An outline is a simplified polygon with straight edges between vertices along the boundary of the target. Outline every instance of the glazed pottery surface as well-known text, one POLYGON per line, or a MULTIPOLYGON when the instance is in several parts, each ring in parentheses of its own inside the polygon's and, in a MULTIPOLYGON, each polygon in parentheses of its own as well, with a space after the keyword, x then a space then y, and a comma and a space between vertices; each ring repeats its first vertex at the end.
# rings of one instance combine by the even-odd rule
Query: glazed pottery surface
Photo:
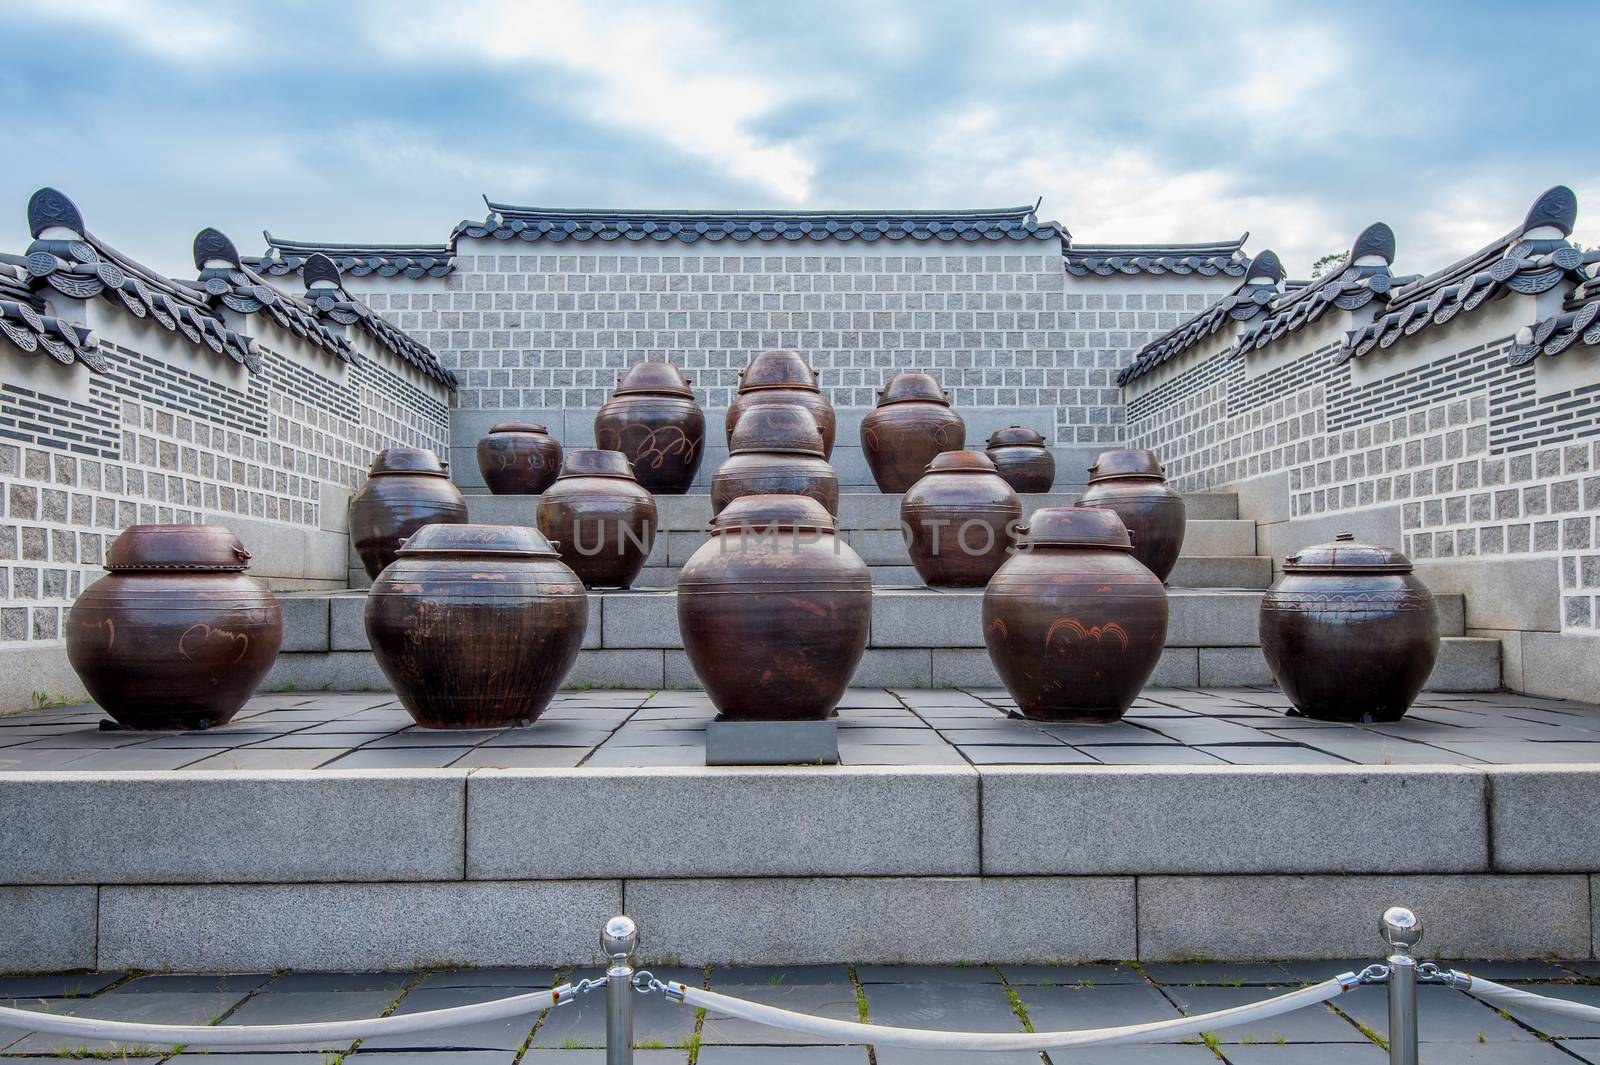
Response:
POLYGON ((1091 467, 1088 487, 1078 506, 1107 508, 1116 512, 1130 533, 1135 557, 1165 582, 1179 559, 1186 530, 1186 508, 1181 494, 1166 483, 1162 469, 1153 452, 1142 450, 1120 450, 1102 453, 1091 467))
POLYGON ((830 458, 834 447, 837 426, 836 413, 830 401, 817 390, 785 387, 765 387, 742 391, 734 398, 725 418, 725 432, 730 442, 736 425, 746 411, 761 407, 785 405, 801 407, 812 415, 821 434, 824 458, 830 458))
POLYGON ((714 472, 711 488, 713 513, 718 513, 736 498, 755 495, 801 495, 817 500, 831 514, 837 514, 839 494, 838 474, 823 456, 823 447, 817 425, 808 412, 798 406, 776 405, 751 408, 741 419, 730 442, 730 456, 714 472))
POLYGON ((562 462, 562 447, 547 431, 544 426, 526 422, 502 422, 491 427, 488 435, 477 444, 476 455, 480 471, 491 493, 497 495, 536 494, 543 492, 558 475, 562 462))
POLYGON ((900 373, 881 390, 879 404, 863 418, 860 432, 864 455, 880 491, 887 493, 904 493, 918 480, 930 462, 940 453, 962 449, 966 440, 964 420, 953 410, 938 383, 931 375, 920 373, 900 373))
POLYGON ((657 494, 684 494, 693 483, 703 456, 705 418, 687 381, 676 367, 666 363, 643 362, 635 365, 621 378, 612 397, 596 413, 594 424, 598 448, 621 452, 631 461, 636 479, 646 489, 657 494))
POLYGON ((1050 491, 1054 484, 1056 468, 1055 458, 1046 445, 1045 438, 1039 433, 1018 424, 991 434, 987 444, 987 454, 994 463, 998 474, 1019 493, 1045 493, 1050 491))
POLYGON ((929 464, 928 472, 903 496, 900 516, 908 538, 908 548, 912 563, 926 584, 932 587, 983 587, 1006 560, 1022 518, 1022 504, 1016 492, 996 473, 994 463, 986 456, 969 450, 942 453, 929 464))
POLYGON ((630 587, 643 567, 653 544, 657 528, 657 508, 653 496, 635 481, 629 461, 618 451, 576 448, 568 453, 560 478, 541 496, 537 511, 538 529, 554 544, 561 558, 578 576, 586 587, 630 587))
POLYGON ((1439 649, 1439 627, 1435 597, 1413 573, 1409 559, 1394 549, 1355 542, 1352 534, 1341 534, 1334 542, 1312 546, 1286 558, 1283 574, 1264 595, 1260 610, 1260 637, 1264 656, 1288 698, 1307 717, 1342 722, 1390 722, 1399 720, 1418 696, 1432 671, 1439 649))
POLYGON ((1087 508, 1045 508, 1035 513, 1020 531, 1018 550, 988 582, 983 603, 984 635, 991 661, 1025 717, 1041 720, 1105 723, 1121 719, 1155 669, 1164 648, 1168 617, 1167 593, 1158 579, 1134 558, 1126 531, 1113 511, 1087 508))
POLYGON ((739 374, 739 392, 755 389, 780 387, 805 389, 815 391, 819 389, 818 373, 809 364, 801 352, 790 350, 770 350, 756 354, 739 374))
POLYGON ((678 582, 677 603, 681 635, 688 659, 718 711, 735 720, 818 720, 826 717, 842 698, 866 647, 872 594, 869 570, 857 554, 835 535, 835 521, 817 501, 796 495, 744 496, 729 504, 712 522, 711 537, 685 564, 678 582))
POLYGON ((423 526, 436 523, 459 524, 467 522, 466 502, 435 455, 426 449, 394 448, 381 452, 370 466, 368 480, 351 500, 349 515, 350 537, 369 577, 374 578, 392 563, 401 544, 423 526))
POLYGON ((379 576, 366 599, 365 624, 375 658, 406 709, 420 726, 442 729, 497 728, 537 719, 576 660, 588 616, 588 597, 580 581, 541 533, 526 527, 437 524, 420 530, 400 550, 398 559, 379 576))
POLYGON ((195 525, 134 525, 124 530, 107 550, 106 575, 86 588, 69 609, 66 631, 67 657, 93 699, 123 727, 140 730, 208 728, 228 723, 250 697, 274 664, 282 639, 281 607, 265 583, 246 574, 250 554, 227 527, 195 525))

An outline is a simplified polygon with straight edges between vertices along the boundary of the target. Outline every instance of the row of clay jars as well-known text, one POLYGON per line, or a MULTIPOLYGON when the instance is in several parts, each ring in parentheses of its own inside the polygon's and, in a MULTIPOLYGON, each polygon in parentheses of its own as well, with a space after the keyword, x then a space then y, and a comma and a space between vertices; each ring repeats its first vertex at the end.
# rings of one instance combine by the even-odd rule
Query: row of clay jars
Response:
POLYGON ((747 409, 732 433, 729 456, 714 473, 711 488, 711 501, 714 515, 741 496, 782 494, 805 496, 816 500, 832 515, 837 515, 839 495, 838 475, 825 457, 820 431, 808 410, 794 405, 768 405, 747 409))
POLYGON ((621 453, 629 460, 638 483, 653 494, 684 494, 690 488, 702 462, 705 426, 704 414, 696 401, 689 381, 676 366, 662 362, 636 363, 619 380, 611 398, 600 409, 593 420, 597 448, 621 453))
POLYGON ((880 392, 877 406, 865 416, 861 424, 860 437, 865 459, 881 492, 896 494, 905 492, 920 478, 932 460, 941 453, 963 449, 965 441, 965 423, 953 409, 939 384, 929 373, 897 373, 880 392))
POLYGON ((731 447, 733 434, 746 411, 773 406, 795 406, 807 410, 815 420, 822 439, 824 459, 831 458, 836 434, 836 416, 833 406, 820 390, 817 372, 798 351, 773 350, 757 354, 739 374, 738 392, 726 415, 725 429, 731 447))
POLYGON ((994 463, 984 454, 964 450, 941 453, 928 465, 926 474, 911 487, 901 501, 901 518, 912 563, 924 582, 931 587, 983 587, 1003 563, 1014 545, 1016 530, 1022 519, 1022 503, 1015 490, 997 475, 994 463))
POLYGON ((632 587, 650 554, 658 524, 657 507, 653 495, 638 483, 626 457, 616 450, 576 449, 569 452, 558 480, 541 496, 536 512, 539 531, 553 543, 563 562, 576 573, 586 587, 632 587))
POLYGON ((840 701, 865 651, 870 623, 872 588, 868 567, 836 534, 836 521, 815 499, 792 495, 747 495, 733 500, 711 521, 711 538, 686 561, 678 581, 677 606, 680 632, 687 658, 717 710, 734 720, 815 720, 825 718, 840 701))
POLYGON ((250 555, 231 530, 220 525, 129 525, 108 547, 105 566, 108 573, 85 589, 69 610, 65 635, 68 660, 93 699, 116 721, 128 729, 201 729, 227 724, 247 701, 273 665, 283 637, 280 605, 265 583, 246 574, 250 555))

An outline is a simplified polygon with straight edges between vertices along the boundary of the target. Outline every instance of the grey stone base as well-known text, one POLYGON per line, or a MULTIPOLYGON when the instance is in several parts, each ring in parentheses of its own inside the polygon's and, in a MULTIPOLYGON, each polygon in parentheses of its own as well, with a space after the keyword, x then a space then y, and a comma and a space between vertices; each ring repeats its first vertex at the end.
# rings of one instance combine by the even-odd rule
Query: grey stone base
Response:
POLYGON ((730 721, 717 719, 707 723, 705 738, 706 766, 769 765, 835 765, 839 762, 838 721, 730 721))

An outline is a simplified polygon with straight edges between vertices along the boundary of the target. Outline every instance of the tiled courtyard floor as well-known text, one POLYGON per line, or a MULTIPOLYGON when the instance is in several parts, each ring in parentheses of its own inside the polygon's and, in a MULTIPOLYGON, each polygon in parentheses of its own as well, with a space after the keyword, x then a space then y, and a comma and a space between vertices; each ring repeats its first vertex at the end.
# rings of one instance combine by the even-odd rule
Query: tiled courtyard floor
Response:
MULTIPOLYGON (((952 1030, 1041 1031, 1144 1022, 1247 1003, 1365 963, 1332 961, 1270 964, 1022 966, 892 967, 869 965, 655 970, 658 975, 813 1014, 882 1024, 952 1030)), ((655 995, 635 1000, 639 1065, 755 1065, 911 1065, 926 1062, 1052 1065, 1380 1065, 1388 1059, 1377 1043, 1387 1029, 1385 991, 1368 986, 1336 1000, 1254 1025, 1211 1033, 1208 1040, 1074 1052, 979 1054, 912 1051, 831 1045, 737 1021, 707 1017, 655 995)), ((100 1017, 169 1023, 265 1024, 368 1017, 442 1008, 517 994, 576 976, 566 971, 499 969, 355 974, 147 975, 115 973, 0 978, 0 1004, 100 1017)), ((0 1062, 88 1056, 234 1065, 311 1065, 349 1055, 350 1065, 574 1065, 603 1061, 604 993, 596 992, 543 1014, 362 1044, 240 1052, 80 1046, 69 1040, 0 1027, 0 1062)), ((1600 1061, 1600 1027, 1502 1015, 1457 991, 1425 986, 1420 995, 1422 1061, 1439 1065, 1547 1065, 1600 1061)), ((1528 961, 1459 966, 1553 996, 1600 1002, 1600 987, 1584 982, 1600 973, 1600 963, 1528 961)))
MULTIPOLYGON (((1011 702, 1003 690, 854 689, 839 708, 841 761, 850 765, 1243 765, 1600 763, 1600 707, 1506 693, 1425 694, 1401 723, 1345 726, 1286 715, 1287 699, 1275 689, 1149 689, 1121 723, 1095 726, 1037 724, 1007 717, 1011 702)), ((390 692, 308 692, 259 695, 227 726, 192 734, 103 731, 105 717, 92 705, 49 708, 0 718, 0 771, 61 770, 82 771, 279 769, 703 766, 704 728, 715 712, 701 691, 589 691, 562 693, 533 726, 497 730, 435 731, 416 728, 390 692)))

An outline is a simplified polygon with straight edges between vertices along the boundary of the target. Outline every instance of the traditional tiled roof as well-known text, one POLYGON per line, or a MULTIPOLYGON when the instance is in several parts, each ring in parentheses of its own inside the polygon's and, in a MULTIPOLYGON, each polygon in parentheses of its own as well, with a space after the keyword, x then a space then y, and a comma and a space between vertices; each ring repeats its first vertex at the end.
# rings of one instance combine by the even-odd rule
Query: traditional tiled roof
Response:
POLYGON ((337 264, 327 255, 312 254, 301 269, 307 289, 304 305, 316 315, 344 325, 358 324, 375 341, 396 356, 408 362, 425 374, 453 389, 457 387, 456 376, 441 363, 431 350, 343 289, 337 264))
POLYGON ((32 288, 44 283, 68 298, 87 300, 99 295, 140 318, 148 318, 169 331, 178 332, 196 344, 202 344, 258 372, 261 354, 253 339, 228 329, 211 313, 201 294, 123 255, 86 231, 82 215, 69 198, 53 188, 42 188, 33 195, 28 206, 29 227, 34 239, 27 252, 27 270, 32 288), (43 236, 53 229, 66 235, 43 236))
POLYGON ((1359 309, 1389 292, 1396 283, 1391 271, 1395 250, 1395 236, 1387 224, 1379 222, 1367 227, 1356 239, 1343 263, 1322 277, 1297 288, 1288 288, 1273 299, 1266 316, 1255 319, 1241 331, 1231 353, 1237 355, 1260 349, 1319 320, 1331 306, 1348 311, 1359 309))
POLYGON ((1531 294, 1547 291, 1566 278, 1579 278, 1584 256, 1566 240, 1576 222, 1577 198, 1569 187, 1557 186, 1540 195, 1521 225, 1477 252, 1437 272, 1391 291, 1387 312, 1363 328, 1348 333, 1335 362, 1363 356, 1376 347, 1387 348, 1402 338, 1446 322, 1462 311, 1470 312, 1491 298, 1509 291, 1531 294), (1542 235, 1540 230, 1553 231, 1560 236, 1542 235))
POLYGON ((231 240, 213 227, 198 232, 193 245, 193 258, 199 273, 198 286, 206 300, 241 314, 265 313, 281 328, 298 336, 312 346, 347 362, 360 361, 348 339, 341 331, 331 330, 320 321, 316 312, 308 303, 278 289, 244 264, 231 240), (225 263, 222 267, 208 264, 225 263))
POLYGON ((275 237, 269 232, 263 232, 268 248, 264 257, 244 259, 246 264, 267 274, 281 276, 300 273, 309 257, 315 254, 324 254, 337 265, 342 274, 358 277, 373 275, 381 277, 404 276, 408 278, 441 277, 452 272, 456 267, 455 250, 452 244, 425 244, 403 245, 322 243, 294 241, 275 237))
POLYGON ((1235 241, 1194 244, 1089 244, 1069 243, 1063 252, 1066 270, 1074 276, 1105 276, 1143 274, 1190 274, 1243 277, 1251 262, 1241 249, 1249 235, 1247 231, 1235 241))
POLYGON ((484 199, 491 213, 484 222, 464 221, 458 225, 452 237, 565 241, 614 240, 692 243, 700 241, 821 241, 932 240, 973 242, 1034 239, 1041 237, 1069 238, 1059 223, 1037 221, 1035 204, 1003 209, 959 211, 767 212, 580 210, 544 209, 499 203, 484 199))
POLYGON ((1132 363, 1118 374, 1118 383, 1125 385, 1188 350, 1214 334, 1227 323, 1247 321, 1264 313, 1281 292, 1285 274, 1277 257, 1272 251, 1265 251, 1254 259, 1244 277, 1234 289, 1192 318, 1152 341, 1135 353, 1132 363))
POLYGON ((1584 279, 1564 303, 1562 311, 1518 332, 1508 360, 1515 366, 1525 365, 1541 355, 1557 356, 1580 340, 1585 346, 1600 346, 1600 252, 1584 253, 1586 270, 1584 279))
POLYGON ((107 359, 100 353, 98 336, 85 325, 64 320, 48 314, 44 301, 29 289, 25 280, 25 260, 15 257, 0 257, 0 333, 21 350, 31 352, 41 350, 66 366, 78 361, 96 372, 104 372, 110 367, 107 359))

